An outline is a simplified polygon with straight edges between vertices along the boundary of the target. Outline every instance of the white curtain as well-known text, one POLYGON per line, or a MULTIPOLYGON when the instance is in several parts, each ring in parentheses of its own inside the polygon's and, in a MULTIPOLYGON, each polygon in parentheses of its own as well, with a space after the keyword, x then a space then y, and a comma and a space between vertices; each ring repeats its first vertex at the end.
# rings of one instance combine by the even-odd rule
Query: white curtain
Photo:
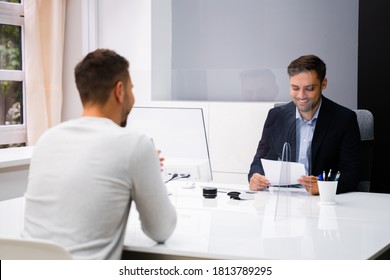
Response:
POLYGON ((49 128, 61 122, 62 94, 62 79, 63 57, 64 42, 65 20, 66 0, 25 0, 25 49, 26 65, 25 69, 26 77, 26 99, 27 139, 28 145, 34 145, 42 133, 49 128))

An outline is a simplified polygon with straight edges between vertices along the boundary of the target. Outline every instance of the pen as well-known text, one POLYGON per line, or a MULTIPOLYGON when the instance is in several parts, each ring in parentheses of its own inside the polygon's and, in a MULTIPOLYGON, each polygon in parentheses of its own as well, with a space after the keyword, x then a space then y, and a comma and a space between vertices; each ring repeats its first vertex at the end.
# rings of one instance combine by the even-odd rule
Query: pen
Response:
POLYGON ((324 170, 323 173, 323 180, 326 181, 326 174, 324 170))
POLYGON ((331 170, 330 168, 327 178, 327 180, 330 180, 331 174, 331 170))
POLYGON ((335 177, 335 181, 339 181, 338 180, 340 176, 340 171, 338 171, 335 177))

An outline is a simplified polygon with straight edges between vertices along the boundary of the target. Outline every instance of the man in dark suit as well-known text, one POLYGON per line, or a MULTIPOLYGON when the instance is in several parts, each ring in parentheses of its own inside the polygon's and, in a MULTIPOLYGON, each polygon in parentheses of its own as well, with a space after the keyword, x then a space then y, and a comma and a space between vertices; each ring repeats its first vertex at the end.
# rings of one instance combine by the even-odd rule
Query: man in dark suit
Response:
POLYGON ((356 190, 359 179, 359 166, 360 134, 357 119, 355 112, 332 101, 322 95, 322 91, 327 87, 326 65, 320 58, 314 55, 304 55, 291 62, 287 69, 290 81, 290 95, 293 102, 271 109, 265 122, 262 135, 248 175, 250 190, 263 190, 271 184, 265 175, 260 158, 276 160, 280 159, 299 162, 305 165, 307 176, 302 176, 297 182, 313 195, 318 195, 318 175, 331 173, 333 178, 338 170, 340 172, 337 193, 342 193, 356 190))

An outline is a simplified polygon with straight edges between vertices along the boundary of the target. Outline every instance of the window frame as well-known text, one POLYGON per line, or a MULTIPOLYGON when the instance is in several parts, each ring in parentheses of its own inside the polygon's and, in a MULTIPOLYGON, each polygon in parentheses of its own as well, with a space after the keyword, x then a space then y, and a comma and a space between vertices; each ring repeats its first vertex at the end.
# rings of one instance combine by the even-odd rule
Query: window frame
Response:
POLYGON ((0 145, 10 145, 23 143, 27 144, 27 129, 26 106, 25 70, 25 50, 24 5, 24 1, 22 0, 21 3, 0 2, 0 24, 6 24, 18 26, 21 28, 21 70, 8 70, 0 69, 0 80, 5 80, 22 82, 22 106, 23 122, 22 124, 4 125, 0 125, 0 145))

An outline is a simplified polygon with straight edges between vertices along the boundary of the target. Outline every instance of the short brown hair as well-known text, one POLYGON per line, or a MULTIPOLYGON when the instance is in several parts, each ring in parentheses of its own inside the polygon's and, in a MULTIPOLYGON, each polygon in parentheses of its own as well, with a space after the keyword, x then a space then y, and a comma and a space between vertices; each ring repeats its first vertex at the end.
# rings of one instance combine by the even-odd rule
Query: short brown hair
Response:
POLYGON ((314 70, 317 74, 317 76, 321 83, 322 83, 326 75, 326 65, 318 56, 314 55, 303 55, 296 59, 291 62, 287 69, 287 70, 289 77, 293 76, 302 72, 306 72, 314 70))
POLYGON ((126 84, 128 82, 129 74, 129 61, 112 50, 106 49, 98 49, 87 54, 83 60, 76 65, 75 70, 75 80, 77 88, 79 92, 82 103, 84 104, 89 102, 101 104, 105 104, 108 99, 110 91, 119 80, 126 84))

